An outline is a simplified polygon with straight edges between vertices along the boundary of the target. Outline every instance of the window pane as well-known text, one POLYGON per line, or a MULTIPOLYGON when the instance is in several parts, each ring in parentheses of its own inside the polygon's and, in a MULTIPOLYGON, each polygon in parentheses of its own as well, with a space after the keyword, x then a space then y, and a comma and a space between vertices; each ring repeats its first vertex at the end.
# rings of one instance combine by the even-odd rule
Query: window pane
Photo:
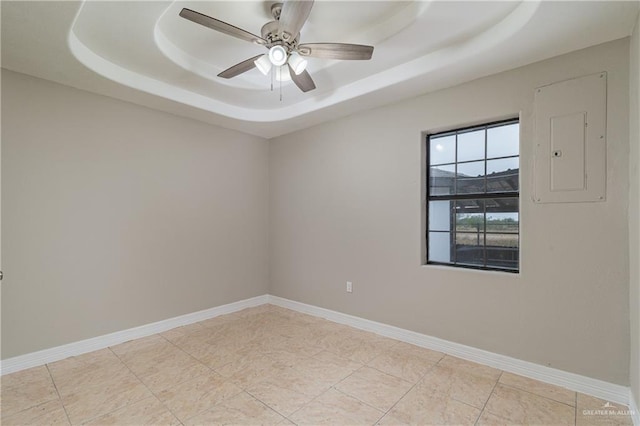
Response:
MULTIPOLYGON (((458 247, 463 246, 476 247, 483 247, 485 242, 484 232, 480 231, 478 232, 456 232, 456 243, 458 247)), ((459 257, 457 260, 460 261, 459 257)))
POLYGON ((494 254, 499 253, 499 249, 502 248, 511 249, 515 248, 517 249, 519 245, 519 239, 517 234, 510 234, 490 233, 486 233, 486 239, 487 247, 492 247, 494 250, 494 254))
POLYGON ((487 174, 496 173, 500 173, 504 171, 511 170, 519 170, 519 157, 511 157, 509 158, 500 159, 494 160, 487 160, 487 174))
POLYGON ((484 223, 485 219, 484 208, 484 201, 480 199, 470 199, 468 200, 456 200, 456 207, 456 263, 480 265, 484 265, 484 223))
POLYGON ((494 160, 487 160, 487 192, 499 192, 518 191, 519 187, 518 181, 519 171, 519 157, 494 160))
POLYGON ((455 179, 455 165, 447 165, 443 166, 431 167, 429 171, 430 177, 429 187, 430 195, 446 195, 454 193, 455 179))
POLYGON ((485 165, 484 161, 473 162, 458 164, 457 169, 457 193, 480 193, 485 192, 485 188, 484 171, 485 165))
POLYGON ((489 232, 518 233, 519 229, 519 215, 516 211, 515 213, 487 213, 487 220, 486 224, 488 233, 489 232))
POLYGON ((455 163, 455 134, 450 136, 430 138, 430 144, 429 161, 431 165, 450 163, 455 163))
POLYGON ((483 200, 475 199, 466 199, 464 200, 458 200, 454 203, 456 203, 456 214, 460 215, 464 214, 475 213, 480 213, 484 212, 484 204, 483 200))
POLYGON ((519 223, 518 198, 501 198, 485 200, 487 213, 486 218, 487 234, 486 238, 487 260, 487 265, 493 267, 517 269, 519 260, 519 223))
MULTIPOLYGON (((511 198, 494 198, 485 200, 486 210, 488 218, 499 217, 499 213, 513 214, 517 215, 518 211, 518 197, 513 197, 511 198)), ((517 216, 513 218, 517 219, 517 216)))
POLYGON ((477 213, 475 214, 456 215, 457 218, 456 223, 456 232, 477 232, 481 233, 484 232, 484 213, 477 213))
POLYGON ((442 262, 448 263, 451 262, 451 256, 450 258, 451 250, 450 246, 451 240, 450 233, 446 232, 429 232, 429 261, 442 262))
POLYGON ((519 239, 517 234, 487 234, 486 253, 487 251, 487 265, 493 267, 515 269, 519 269, 519 239))
POLYGON ((451 229, 451 210, 453 202, 451 201, 430 201, 428 206, 429 210, 429 220, 428 229, 431 231, 444 231, 449 232, 451 229))
POLYGON ((480 130, 472 131, 458 134, 457 139, 457 146, 458 153, 457 162, 485 159, 485 129, 480 130))
POLYGON ((456 203, 456 232, 484 232, 484 200, 458 200, 456 203))
POLYGON ((484 247, 485 245, 483 232, 465 233, 456 233, 456 264, 462 264, 477 265, 484 266, 484 247))
POLYGON ((519 123, 515 123, 513 124, 500 126, 487 129, 487 158, 503 157, 508 156, 519 155, 519 123))

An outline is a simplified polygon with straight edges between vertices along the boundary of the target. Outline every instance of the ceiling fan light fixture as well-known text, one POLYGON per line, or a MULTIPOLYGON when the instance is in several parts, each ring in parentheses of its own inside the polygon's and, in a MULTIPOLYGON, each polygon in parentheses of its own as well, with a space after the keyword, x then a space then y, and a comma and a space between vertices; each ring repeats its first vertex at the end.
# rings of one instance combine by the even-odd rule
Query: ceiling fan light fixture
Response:
POLYGON ((270 62, 275 66, 280 66, 284 65, 287 61, 287 51, 282 45, 277 45, 270 48, 268 55, 270 62))
POLYGON ((178 16, 195 23, 227 35, 246 41, 259 44, 269 49, 267 55, 257 55, 234 65, 218 74, 218 77, 229 79, 256 68, 262 73, 266 75, 273 70, 272 77, 280 81, 293 81, 298 88, 305 93, 316 88, 312 78, 306 70, 308 63, 304 57, 345 60, 368 60, 372 58, 374 47, 363 45, 347 43, 311 43, 299 44, 300 33, 308 18, 315 0, 283 0, 271 6, 271 10, 274 20, 266 23, 262 28, 259 36, 228 23, 187 8, 182 8, 178 16))
POLYGON ((292 68, 296 75, 300 75, 306 68, 308 61, 302 57, 296 52, 293 52, 289 57, 288 63, 292 68))
POLYGON ((272 68, 272 64, 269 58, 268 54, 264 54, 256 60, 255 59, 254 63, 256 67, 263 75, 267 75, 271 69, 272 68))

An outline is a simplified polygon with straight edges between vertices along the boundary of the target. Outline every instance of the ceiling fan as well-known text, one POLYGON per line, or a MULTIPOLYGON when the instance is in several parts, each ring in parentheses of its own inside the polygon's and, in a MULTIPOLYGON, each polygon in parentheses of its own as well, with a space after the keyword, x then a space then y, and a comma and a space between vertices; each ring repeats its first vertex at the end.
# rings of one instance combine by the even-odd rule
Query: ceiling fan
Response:
POLYGON ((271 6, 271 10, 274 20, 267 23, 261 28, 261 37, 225 22, 184 7, 179 14, 183 18, 228 35, 263 46, 269 50, 267 54, 263 54, 250 58, 231 67, 222 72, 217 76, 229 79, 257 67, 265 76, 274 67, 276 80, 284 81, 290 79, 305 93, 316 88, 312 78, 306 70, 307 61, 304 57, 345 60, 370 60, 375 47, 357 44, 335 43, 311 43, 299 44, 300 32, 310 13, 314 0, 286 0, 282 3, 276 3, 271 6))

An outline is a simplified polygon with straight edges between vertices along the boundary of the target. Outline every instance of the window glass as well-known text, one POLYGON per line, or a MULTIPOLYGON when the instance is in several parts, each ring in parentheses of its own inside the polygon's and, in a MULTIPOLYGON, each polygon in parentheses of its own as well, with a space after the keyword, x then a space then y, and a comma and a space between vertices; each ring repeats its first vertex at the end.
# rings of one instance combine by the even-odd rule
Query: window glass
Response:
POLYGON ((470 131, 458 134, 457 141, 457 161, 459 162, 477 160, 485 158, 485 129, 480 129, 482 130, 470 131))
POLYGON ((504 125, 487 128, 487 158, 491 158, 513 156, 519 155, 519 123, 515 123, 508 125, 504 125))
POLYGON ((518 191, 519 187, 519 157, 510 157, 501 159, 487 161, 487 192, 499 192, 518 191))
POLYGON ((430 187, 429 190, 431 195, 440 195, 453 194, 455 191, 455 163, 450 165, 443 165, 431 167, 429 171, 430 176, 429 183, 430 187))
POLYGON ((449 263, 451 260, 450 254, 451 252, 450 244, 451 246, 451 238, 450 233, 446 232, 429 232, 429 261, 436 262, 449 263))
POLYGON ((485 161, 475 161, 477 162, 461 163, 457 165, 456 184, 457 194, 469 193, 481 193, 485 191, 485 161))
POLYGON ((432 165, 451 163, 455 163, 456 146, 455 135, 450 136, 440 137, 432 139, 429 153, 430 163, 432 165))
POLYGON ((429 204, 429 222, 430 230, 439 231, 444 231, 449 232, 451 228, 451 209, 450 205, 454 202, 448 201, 431 201, 429 204))

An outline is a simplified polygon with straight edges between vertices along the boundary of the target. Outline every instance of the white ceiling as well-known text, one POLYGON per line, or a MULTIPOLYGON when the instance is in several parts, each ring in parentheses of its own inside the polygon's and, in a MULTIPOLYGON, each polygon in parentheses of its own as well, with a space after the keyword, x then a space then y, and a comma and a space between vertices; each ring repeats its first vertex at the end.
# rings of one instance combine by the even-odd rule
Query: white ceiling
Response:
POLYGON ((184 116, 266 137, 272 137, 365 109, 410 97, 582 48, 627 36, 631 33, 640 2, 472 1, 316 1, 301 34, 301 42, 343 42, 375 45, 375 50, 371 61, 334 61, 310 58, 308 69, 318 88, 303 94, 292 82, 276 83, 271 91, 271 79, 255 69, 229 80, 218 78, 217 74, 230 66, 266 51, 263 47, 224 35, 179 17, 178 13, 184 6, 260 35, 261 26, 272 19, 269 10, 273 1, 160 1, 14 1, 1 1, 2 67, 12 70, 184 116))

